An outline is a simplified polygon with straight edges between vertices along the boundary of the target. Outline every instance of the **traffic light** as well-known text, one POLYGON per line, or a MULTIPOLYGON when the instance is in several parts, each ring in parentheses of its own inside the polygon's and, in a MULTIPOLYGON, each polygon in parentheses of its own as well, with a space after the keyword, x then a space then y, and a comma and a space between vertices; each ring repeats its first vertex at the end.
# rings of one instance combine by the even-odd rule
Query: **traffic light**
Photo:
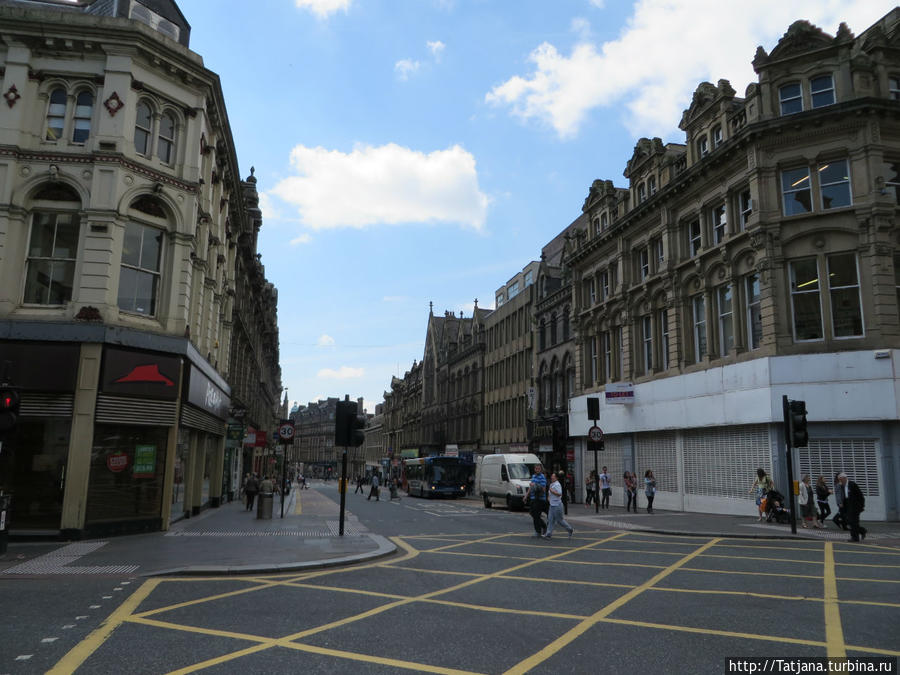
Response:
POLYGON ((804 447, 808 447, 807 415, 807 411, 805 401, 799 400, 791 400, 789 403, 789 412, 791 439, 791 446, 795 448, 804 447))
POLYGON ((358 414, 357 403, 353 401, 338 401, 336 409, 335 424, 335 446, 352 447, 357 447, 363 444, 365 437, 364 429, 366 422, 365 416, 358 414))
POLYGON ((4 432, 12 430, 15 426, 19 412, 20 400, 19 394, 17 390, 9 387, 2 387, 0 390, 0 432, 4 432))

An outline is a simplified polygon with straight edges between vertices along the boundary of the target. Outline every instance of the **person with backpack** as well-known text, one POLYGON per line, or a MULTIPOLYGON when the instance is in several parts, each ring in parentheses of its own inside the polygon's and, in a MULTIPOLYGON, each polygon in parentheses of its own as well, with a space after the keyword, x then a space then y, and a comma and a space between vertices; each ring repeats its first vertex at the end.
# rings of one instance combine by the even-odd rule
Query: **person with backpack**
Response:
POLYGON ((542 537, 546 530, 546 525, 541 516, 547 509, 547 481, 540 464, 534 465, 534 473, 524 496, 524 503, 529 504, 529 509, 532 517, 535 532, 534 537, 542 537))

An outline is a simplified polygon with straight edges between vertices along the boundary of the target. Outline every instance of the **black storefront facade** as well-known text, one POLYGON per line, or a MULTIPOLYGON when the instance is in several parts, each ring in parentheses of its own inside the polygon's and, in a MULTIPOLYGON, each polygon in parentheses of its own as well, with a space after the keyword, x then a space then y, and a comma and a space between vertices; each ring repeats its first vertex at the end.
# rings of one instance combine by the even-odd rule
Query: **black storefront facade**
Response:
POLYGON ((530 451, 537 455, 540 459, 547 475, 553 472, 565 471, 571 483, 574 478, 575 461, 574 452, 574 444, 568 435, 568 417, 564 414, 539 417, 529 422, 530 451))
POLYGON ((228 385, 187 340, 95 325, 0 322, 0 374, 21 391, 21 413, 15 428, 0 440, 0 490, 11 495, 10 536, 61 536, 72 539, 166 529, 173 519, 198 512, 202 507, 221 504, 223 491, 225 422, 230 402, 228 385))

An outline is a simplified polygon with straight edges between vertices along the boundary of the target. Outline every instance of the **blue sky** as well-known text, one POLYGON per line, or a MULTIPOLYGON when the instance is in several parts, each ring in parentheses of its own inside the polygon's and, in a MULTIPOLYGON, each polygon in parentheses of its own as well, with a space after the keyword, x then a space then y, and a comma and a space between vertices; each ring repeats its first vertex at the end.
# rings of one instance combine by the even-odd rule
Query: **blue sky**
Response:
POLYGON ((600 177, 626 188, 622 173, 638 138, 659 136, 666 142, 684 142, 678 123, 699 82, 727 78, 740 96, 755 77, 750 64, 758 44, 771 51, 793 20, 806 18, 833 36, 842 20, 858 35, 895 5, 881 0, 722 2, 718 0, 645 0, 636 3, 585 0, 177 0, 192 28, 191 47, 221 79, 243 177, 256 169, 264 216, 259 246, 268 279, 277 286, 282 376, 290 401, 303 404, 330 396, 363 396, 371 413, 394 375, 401 375, 422 356, 429 305, 469 316, 476 297, 481 307, 493 307, 494 291, 539 254, 541 247, 578 216, 591 182, 600 177))

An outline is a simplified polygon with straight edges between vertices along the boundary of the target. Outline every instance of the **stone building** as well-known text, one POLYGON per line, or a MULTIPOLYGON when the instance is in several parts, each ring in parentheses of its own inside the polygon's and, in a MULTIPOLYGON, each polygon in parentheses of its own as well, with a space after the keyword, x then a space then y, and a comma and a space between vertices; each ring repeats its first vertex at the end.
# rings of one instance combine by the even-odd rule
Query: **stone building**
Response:
POLYGON ((529 395, 533 393, 533 344, 534 334, 531 327, 535 285, 540 263, 531 262, 495 292, 495 309, 484 318, 486 341, 484 364, 484 423, 483 446, 486 453, 511 452, 527 452, 529 443, 528 428, 529 395))
POLYGON ((640 139, 626 169, 627 189, 614 188, 610 181, 595 181, 583 208, 591 223, 566 259, 574 278, 578 379, 584 393, 570 401, 570 431, 580 451, 587 431, 586 396, 599 396, 608 463, 615 477, 621 469, 654 470, 658 484, 657 507, 698 511, 754 514, 748 488, 758 466, 773 472, 780 490, 787 491, 782 422, 782 396, 806 401, 810 423, 810 447, 797 450, 796 478, 806 473, 831 479, 837 471, 846 470, 866 493, 868 518, 897 518, 900 465, 896 361, 900 328, 900 230, 897 219, 900 154, 900 8, 856 37, 844 24, 833 37, 804 21, 795 22, 770 53, 760 46, 752 63, 759 77, 740 98, 727 81, 700 84, 680 123, 685 144, 665 144, 659 139, 640 139))
POLYGON ((419 457, 423 434, 421 423, 422 409, 422 382, 423 368, 422 363, 414 361, 412 367, 401 377, 392 377, 391 390, 384 393, 384 413, 383 434, 387 436, 388 456, 406 458, 419 457))
MULTIPOLYGON (((529 437, 531 450, 539 455, 548 470, 573 472, 576 468, 574 448, 568 434, 568 401, 576 392, 576 361, 571 272, 566 265, 565 258, 572 246, 571 237, 582 236, 587 225, 587 215, 583 214, 542 248, 533 308, 532 327, 536 335, 534 342, 534 393, 529 408, 529 437)), ((595 293, 597 289, 585 287, 584 292, 595 293)))
MULTIPOLYGON (((280 380, 274 291, 254 263, 259 213, 246 199, 219 79, 189 47, 190 27, 173 0, 59 4, 5 0, 0 3, 0 88, 5 102, 0 108, 0 362, 7 363, 2 376, 21 390, 22 414, 16 429, 4 439, 0 463, 1 488, 13 494, 12 531, 80 535, 167 528, 171 519, 217 504, 233 490, 235 459, 226 466, 225 433, 235 391, 240 391, 245 405, 264 388, 277 407, 280 380), (235 349, 245 349, 257 366, 244 371, 235 349), (234 376, 248 381, 232 387, 234 376)), ((261 428, 271 428, 273 412, 264 398, 253 414, 261 428)))

